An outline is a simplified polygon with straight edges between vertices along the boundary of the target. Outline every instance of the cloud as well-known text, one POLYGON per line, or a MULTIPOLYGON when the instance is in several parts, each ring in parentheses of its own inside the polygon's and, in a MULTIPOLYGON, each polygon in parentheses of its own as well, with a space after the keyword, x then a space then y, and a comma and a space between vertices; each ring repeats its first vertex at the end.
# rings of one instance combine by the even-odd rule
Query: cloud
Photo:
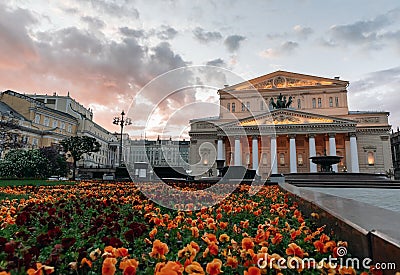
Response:
POLYGON ((18 8, 14 9, 8 9, 7 7, 0 4, 0 50, 0 68, 18 69, 25 66, 25 63, 32 61, 36 58, 36 53, 34 44, 29 34, 30 29, 37 21, 33 14, 27 10, 18 8))
MULTIPOLYGON (((146 34, 140 30, 130 29, 126 27, 118 30, 124 35, 119 40, 107 39, 101 29, 96 32, 70 27, 38 32, 34 32, 30 29, 37 21, 31 13, 22 9, 8 9, 0 5, 0 49, 0 90, 10 89, 24 93, 51 94, 55 92, 61 95, 66 95, 68 91, 72 97, 85 106, 96 106, 95 121, 107 129, 113 129, 112 120, 113 115, 120 113, 121 109, 127 109, 138 90, 147 83, 161 74, 179 67, 185 66, 190 63, 175 52, 169 43, 163 42, 150 46, 145 42, 141 43, 138 39, 146 34)), ((171 98, 170 103, 160 110, 161 114, 171 113, 176 106, 195 99, 189 96, 171 98)), ((179 79, 172 79, 170 85, 190 80, 190 75, 182 75, 179 79)), ((160 89, 153 94, 146 94, 147 99, 151 107, 160 89)), ((174 32, 165 26, 162 30, 166 36, 172 37, 174 32)), ((102 24, 92 18, 82 18, 86 23, 102 24)), ((163 85, 162 89, 169 89, 163 85)))
POLYGON ((206 63, 206 65, 221 67, 227 67, 227 65, 223 59, 219 58, 216 59, 212 60, 211 60, 206 63))
POLYGON ((172 27, 166 25, 162 25, 158 31, 156 33, 157 37, 162 40, 169 40, 174 38, 178 33, 178 31, 172 27))
POLYGON ((400 110, 398 107, 398 103, 400 100, 398 93, 398 88, 400 85, 400 66, 389 69, 367 73, 362 79, 350 83, 349 92, 351 95, 349 103, 352 110, 386 111, 391 110, 391 113, 389 117, 390 123, 395 127, 400 126, 400 110))
POLYGON ((137 9, 132 5, 134 5, 133 1, 127 0, 118 1, 118 4, 116 1, 98 0, 84 0, 81 2, 85 2, 89 4, 91 8, 95 9, 96 10, 102 14, 105 13, 112 16, 119 18, 122 16, 127 17, 131 19, 138 19, 139 17, 139 13, 137 9))
POLYGON ((324 39, 322 45, 329 46, 340 46, 355 45, 362 46, 367 49, 380 49, 386 45, 387 40, 392 37, 393 32, 389 31, 388 27, 392 25, 400 16, 400 8, 399 8, 388 11, 387 13, 379 15, 372 19, 368 20, 360 20, 350 24, 344 25, 335 25, 330 28, 329 33, 329 39, 324 39))
POLYGON ((297 36, 301 39, 305 40, 306 39, 314 32, 312 28, 308 27, 304 27, 300 25, 297 25, 293 27, 293 30, 297 36))
POLYGON ((200 27, 198 27, 193 30, 194 37, 200 42, 203 43, 207 43, 217 41, 221 39, 222 39, 222 35, 220 32, 216 32, 206 31, 202 28, 200 27))
POLYGON ((224 43, 227 48, 229 52, 234 52, 238 50, 242 41, 246 39, 246 37, 239 35, 230 35, 225 39, 224 43))
POLYGON ((277 48, 269 48, 260 53, 260 56, 267 58, 276 58, 284 55, 288 55, 293 53, 295 49, 299 47, 299 44, 296 42, 291 41, 287 41, 283 43, 277 48))
POLYGON ((145 33, 146 32, 142 29, 134 29, 127 27, 121 27, 120 29, 119 27, 120 34, 121 32, 124 36, 138 38, 142 38, 146 36, 145 33))
POLYGON ((101 29, 105 27, 105 22, 97 18, 96 18, 89 16, 82 16, 81 19, 83 22, 87 23, 90 29, 97 30, 101 29))

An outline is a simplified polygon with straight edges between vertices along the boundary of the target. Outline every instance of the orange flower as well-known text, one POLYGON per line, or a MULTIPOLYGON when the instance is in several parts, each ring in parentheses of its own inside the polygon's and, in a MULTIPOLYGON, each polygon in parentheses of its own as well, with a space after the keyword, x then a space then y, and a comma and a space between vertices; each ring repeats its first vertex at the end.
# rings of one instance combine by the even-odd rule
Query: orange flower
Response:
POLYGON ((249 271, 244 271, 244 275, 261 275, 261 270, 259 268, 255 267, 251 267, 247 270, 249 271))
POLYGON ((157 228, 155 228, 152 230, 151 231, 149 234, 150 239, 154 239, 154 238, 157 233, 157 228))
POLYGON ((168 261, 165 265, 165 263, 159 263, 156 265, 155 274, 156 275, 182 275, 184 270, 184 268, 181 263, 177 262, 168 261))
POLYGON ((81 261, 81 265, 82 267, 86 265, 90 267, 91 269, 92 267, 92 262, 86 258, 83 258, 81 261))
POLYGON ((242 249, 247 250, 252 249, 254 246, 254 242, 250 239, 252 238, 245 237, 247 238, 243 238, 242 241, 242 249))
POLYGON ((196 242, 192 241, 191 240, 190 244, 194 250, 195 249, 198 253, 200 251, 200 247, 196 242))
POLYGON ((128 249, 122 247, 122 248, 115 249, 114 252, 115 257, 125 257, 129 256, 128 249))
POLYGON ((353 269, 355 268, 343 266, 339 268, 339 274, 342 275, 356 275, 356 271, 353 269))
POLYGON ((222 229, 226 229, 228 226, 228 222, 219 222, 219 227, 222 229))
POLYGON ((318 240, 313 243, 314 245, 314 246, 319 253, 325 253, 323 252, 324 250, 324 246, 325 246, 323 242, 319 240, 318 240))
POLYGON ((227 234, 223 233, 225 234, 221 234, 219 238, 219 241, 222 242, 229 242, 230 238, 227 234))
POLYGON ((179 251, 178 252, 178 257, 181 258, 189 259, 190 264, 193 261, 197 254, 197 250, 193 248, 189 243, 187 246, 179 251))
POLYGON ((119 269, 123 270, 123 274, 126 275, 132 275, 136 274, 136 271, 139 264, 137 260, 133 259, 126 259, 122 261, 121 260, 119 267, 119 269))
POLYGON ((245 221, 240 221, 240 226, 243 228, 248 228, 249 226, 249 221, 247 220, 245 221))
POLYGON ((158 239, 154 241, 152 250, 149 254, 151 257, 160 259, 161 258, 165 259, 165 257, 164 255, 168 253, 169 249, 167 245, 168 244, 163 243, 159 240, 158 239))
POLYGON ((213 234, 209 233, 205 233, 203 237, 202 236, 203 241, 205 241, 208 245, 208 243, 213 242, 218 244, 218 242, 217 237, 213 234))
POLYGON ((190 230, 191 228, 192 235, 194 238, 198 238, 199 236, 199 229, 196 227, 191 227, 190 230))
POLYGON ((277 234, 271 239, 272 244, 279 244, 283 239, 283 235, 279 233, 275 233, 277 234))
POLYGON ((114 275, 116 271, 116 269, 115 265, 117 262, 118 261, 114 258, 107 258, 105 259, 104 259, 102 267, 102 275, 114 275))
POLYGON ((305 257, 304 256, 304 253, 302 249, 298 245, 294 243, 290 243, 287 249, 286 250, 286 254, 290 256, 290 255, 297 256, 301 258, 305 257))
POLYGON ((5 271, 1 271, 0 274, 1 275, 12 275, 10 273, 5 271))
POLYGON ((198 262, 193 262, 185 268, 185 271, 190 275, 203 275, 205 274, 204 270, 198 262))
POLYGON ((127 267, 127 268, 123 270, 123 275, 136 275, 136 267, 131 266, 127 267))
POLYGON ((222 265, 222 261, 218 259, 214 259, 212 262, 207 264, 206 268, 206 272, 211 275, 217 275, 223 272, 221 270, 222 265))
POLYGON ((301 231, 300 230, 296 230, 292 232, 291 235, 291 240, 297 239, 296 238, 296 237, 301 235, 301 231))
POLYGON ((229 256, 228 255, 227 260, 225 265, 230 267, 234 269, 236 269, 238 266, 238 261, 236 257, 235 256, 231 257, 233 256, 229 256))
POLYGON ((210 254, 215 256, 218 255, 218 249, 219 249, 218 245, 213 242, 209 242, 211 243, 208 243, 208 247, 206 249, 203 254, 203 257, 206 257, 210 252, 210 254))
POLYGON ((27 272, 28 275, 43 275, 43 270, 45 273, 46 274, 50 274, 54 272, 54 267, 47 266, 40 263, 36 263, 36 270, 32 268, 28 269, 27 272))

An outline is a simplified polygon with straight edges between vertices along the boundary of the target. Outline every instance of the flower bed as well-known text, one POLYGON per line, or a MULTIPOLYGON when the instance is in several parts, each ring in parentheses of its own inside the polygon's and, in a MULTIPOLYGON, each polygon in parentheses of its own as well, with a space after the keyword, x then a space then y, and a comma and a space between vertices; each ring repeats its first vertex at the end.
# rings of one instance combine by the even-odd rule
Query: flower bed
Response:
MULTIPOLYGON (((319 218, 316 213, 309 217, 304 217, 287 195, 274 186, 265 186, 254 197, 248 194, 248 187, 244 186, 217 205, 196 211, 178 211, 158 206, 145 198, 133 183, 102 183, 92 182, 73 185, 32 187, 26 186, 2 187, 0 192, 14 195, 28 195, 29 199, 1 200, 0 205, 0 274, 89 274, 276 274, 295 274, 299 271, 310 274, 355 274, 353 269, 320 262, 323 258, 338 256, 338 248, 347 246, 346 242, 338 241, 323 228, 314 226, 313 219, 319 218), (312 258, 316 261, 300 264, 303 258, 312 258)), ((168 200, 168 190, 157 190, 158 199, 168 200)), ((152 183, 142 183, 141 188, 154 189, 152 183)), ((204 192, 204 198, 220 195, 204 192)), ((182 204, 182 208, 189 208, 182 204)))

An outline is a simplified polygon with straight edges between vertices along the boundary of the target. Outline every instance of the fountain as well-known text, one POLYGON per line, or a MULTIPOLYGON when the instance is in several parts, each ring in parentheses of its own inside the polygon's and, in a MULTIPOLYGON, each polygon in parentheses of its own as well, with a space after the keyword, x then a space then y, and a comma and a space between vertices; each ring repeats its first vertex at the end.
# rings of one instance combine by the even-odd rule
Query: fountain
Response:
POLYGON ((321 169, 320 172, 327 173, 333 173, 332 165, 337 164, 338 164, 343 157, 341 156, 327 156, 326 154, 323 156, 318 156, 310 157, 313 163, 321 165, 321 169))

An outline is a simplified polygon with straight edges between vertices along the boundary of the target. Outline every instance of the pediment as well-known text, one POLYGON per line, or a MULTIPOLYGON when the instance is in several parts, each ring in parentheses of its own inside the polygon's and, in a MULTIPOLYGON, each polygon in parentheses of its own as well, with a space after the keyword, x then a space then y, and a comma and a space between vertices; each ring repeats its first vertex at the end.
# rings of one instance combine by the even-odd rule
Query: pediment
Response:
POLYGON ((250 126, 273 125, 291 125, 296 124, 300 125, 315 124, 356 124, 355 121, 333 117, 309 113, 304 112, 290 109, 281 109, 277 110, 274 110, 268 113, 261 114, 253 117, 244 118, 237 121, 225 124, 224 127, 230 127, 239 126, 243 127, 250 126))
POLYGON ((259 77, 231 86, 227 87, 221 90, 231 91, 234 90, 249 90, 282 89, 286 89, 304 87, 337 86, 342 86, 346 87, 348 84, 348 82, 334 78, 333 79, 289 72, 283 71, 278 71, 259 77))

